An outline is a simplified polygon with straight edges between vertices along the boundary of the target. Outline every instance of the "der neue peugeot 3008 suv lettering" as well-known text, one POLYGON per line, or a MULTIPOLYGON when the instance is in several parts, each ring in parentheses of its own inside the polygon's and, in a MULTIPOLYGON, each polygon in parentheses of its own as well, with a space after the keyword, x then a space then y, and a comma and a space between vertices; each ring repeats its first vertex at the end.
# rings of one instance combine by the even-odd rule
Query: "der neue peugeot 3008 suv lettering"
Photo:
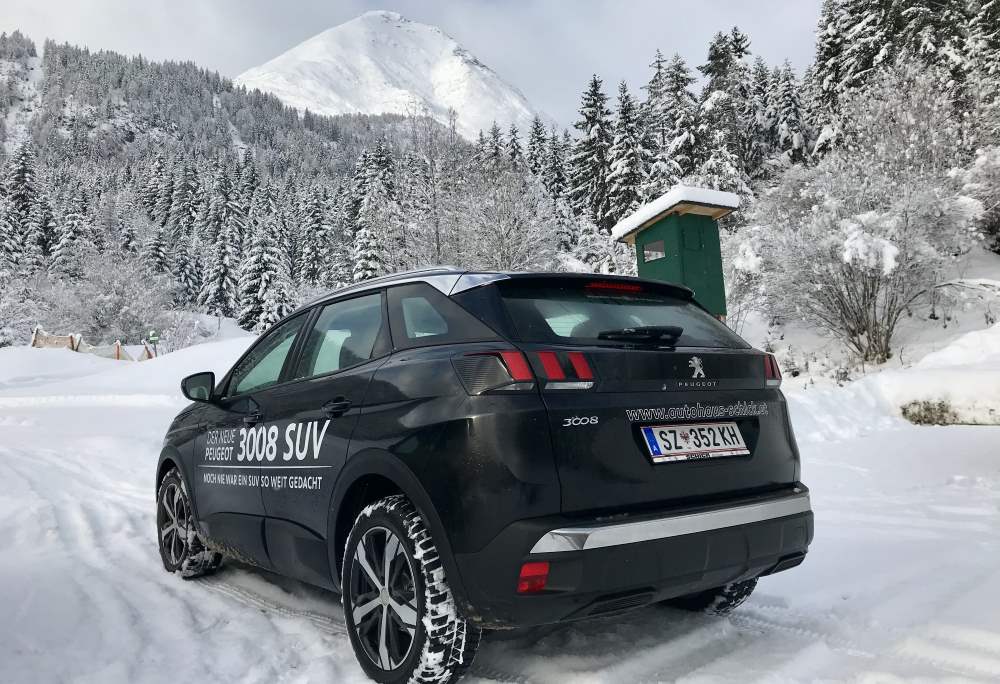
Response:
POLYGON ((221 381, 204 372, 184 379, 181 389, 192 402, 170 426, 157 470, 157 526, 163 565, 187 577, 213 572, 226 556, 341 593, 349 639, 365 672, 379 682, 445 682, 457 680, 471 664, 483 630, 530 626, 613 614, 659 602, 694 610, 728 611, 747 598, 759 578, 802 563, 813 533, 813 518, 775 359, 751 347, 699 306, 685 287, 625 277, 556 274, 480 273, 434 269, 378 279, 333 293, 293 313, 261 336, 221 381))

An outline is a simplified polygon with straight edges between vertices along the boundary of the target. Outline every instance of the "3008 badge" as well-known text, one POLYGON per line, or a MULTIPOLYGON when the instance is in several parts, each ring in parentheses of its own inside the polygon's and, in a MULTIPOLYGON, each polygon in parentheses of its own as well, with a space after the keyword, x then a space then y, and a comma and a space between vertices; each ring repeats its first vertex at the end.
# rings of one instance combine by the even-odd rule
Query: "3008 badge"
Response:
POLYGON ((331 420, 322 421, 292 422, 284 427, 282 444, 278 442, 282 431, 278 424, 264 424, 248 428, 233 429, 215 430, 207 432, 204 461, 232 461, 235 446, 235 460, 239 462, 271 462, 279 459, 285 462, 296 460, 319 459, 323 442, 331 420))
POLYGON ((598 416, 583 417, 576 416, 569 418, 564 418, 563 427, 572 427, 586 425, 597 425, 599 421, 598 416))

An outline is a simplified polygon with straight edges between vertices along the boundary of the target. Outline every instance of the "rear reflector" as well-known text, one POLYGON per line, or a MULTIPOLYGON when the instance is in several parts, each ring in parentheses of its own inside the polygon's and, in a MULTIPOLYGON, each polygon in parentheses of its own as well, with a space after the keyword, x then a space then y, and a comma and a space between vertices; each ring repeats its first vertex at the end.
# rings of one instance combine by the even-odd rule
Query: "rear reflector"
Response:
POLYGON ((782 380, 781 372, 776 359, 773 355, 768 353, 764 355, 765 377, 765 385, 768 387, 780 387, 782 380))
POLYGON ((556 352, 550 351, 542 351, 537 354, 543 368, 547 380, 564 380, 566 376, 556 352))
POLYGON ((532 562, 524 563, 521 568, 517 588, 517 593, 521 594, 530 593, 536 593, 544 590, 546 586, 550 565, 548 561, 532 562))
POLYGON ((526 382, 531 381, 535 378, 526 359, 522 353, 518 351, 502 351, 500 355, 508 369, 513 379, 517 382, 526 382))
POLYGON ((643 289, 641 285, 635 283, 612 281, 597 281, 588 283, 585 287, 586 290, 601 290, 625 292, 641 292, 643 289))

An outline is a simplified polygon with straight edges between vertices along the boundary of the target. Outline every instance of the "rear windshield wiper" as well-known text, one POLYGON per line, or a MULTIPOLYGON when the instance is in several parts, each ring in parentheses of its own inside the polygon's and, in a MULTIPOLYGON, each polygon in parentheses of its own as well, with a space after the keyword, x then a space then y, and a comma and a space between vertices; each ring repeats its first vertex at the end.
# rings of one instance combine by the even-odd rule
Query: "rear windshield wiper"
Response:
POLYGON ((683 333, 683 328, 679 326, 645 326, 601 331, 597 336, 599 340, 657 343, 661 342, 674 343, 683 333))

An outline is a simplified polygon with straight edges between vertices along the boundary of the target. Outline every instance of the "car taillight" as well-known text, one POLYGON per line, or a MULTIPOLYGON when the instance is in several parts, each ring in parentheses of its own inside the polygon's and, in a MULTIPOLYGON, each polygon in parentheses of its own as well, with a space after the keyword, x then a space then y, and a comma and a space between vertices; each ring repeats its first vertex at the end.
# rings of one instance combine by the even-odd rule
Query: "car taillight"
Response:
POLYGON ((555 390, 570 390, 591 389, 594 384, 594 374, 585 355, 581 352, 576 351, 570 352, 540 351, 535 353, 541 368, 541 378, 545 381, 544 388, 555 390), (568 375, 567 370, 572 371, 568 375))
POLYGON ((571 364, 576 375, 580 380, 593 380, 594 376, 585 355, 581 352, 569 352, 568 356, 571 364))
POLYGON ((520 391, 535 389, 534 375, 528 362, 523 353, 515 350, 476 352, 457 357, 452 360, 454 368, 467 392, 472 395, 477 395, 491 390, 520 391))
POLYGON ((518 351, 502 351, 498 353, 508 370, 512 378, 516 382, 532 382, 534 377, 530 367, 524 355, 518 351))
POLYGON ((546 380, 554 380, 556 381, 565 380, 566 376, 556 352, 548 351, 542 351, 537 354, 542 366, 546 380))
POLYGON ((522 565, 519 575, 517 589, 517 593, 521 594, 542 592, 545 589, 550 568, 550 564, 547 560, 540 562, 527 562, 522 565))
POLYGON ((782 380, 781 372, 776 359, 773 355, 768 353, 764 355, 765 377, 765 386, 770 387, 780 387, 782 380))

